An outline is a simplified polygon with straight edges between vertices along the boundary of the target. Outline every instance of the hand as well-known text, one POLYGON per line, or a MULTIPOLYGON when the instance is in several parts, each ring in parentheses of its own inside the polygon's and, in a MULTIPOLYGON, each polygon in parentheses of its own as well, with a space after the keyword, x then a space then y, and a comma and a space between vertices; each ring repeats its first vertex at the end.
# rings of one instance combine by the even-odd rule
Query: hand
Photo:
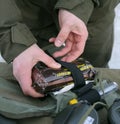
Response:
POLYGON ((64 61, 70 62, 76 59, 77 58, 83 53, 86 41, 88 36, 88 32, 86 27, 83 21, 81 20, 77 17, 71 13, 65 10, 59 10, 59 22, 61 30, 60 31, 57 37, 53 37, 49 39, 49 42, 54 42, 55 46, 60 47, 65 41, 65 45, 66 44, 64 48, 59 51, 56 52, 52 55, 55 57, 65 56, 61 59, 64 61))
POLYGON ((59 68, 62 66, 59 63, 55 62, 53 58, 44 53, 45 52, 41 49, 35 44, 33 45, 27 49, 14 59, 13 64, 13 73, 15 77, 19 83, 22 89, 24 94, 27 95, 29 95, 33 97, 43 97, 44 95, 38 93, 33 89, 31 85, 32 85, 31 75, 31 71, 34 65, 39 61, 43 62, 45 64, 49 67, 54 68, 59 68))

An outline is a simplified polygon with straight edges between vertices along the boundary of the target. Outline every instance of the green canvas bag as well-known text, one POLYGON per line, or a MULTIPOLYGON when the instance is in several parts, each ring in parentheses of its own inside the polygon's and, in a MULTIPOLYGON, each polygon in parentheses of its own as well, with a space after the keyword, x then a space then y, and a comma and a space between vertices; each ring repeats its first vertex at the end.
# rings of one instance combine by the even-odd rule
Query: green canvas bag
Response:
POLYGON ((76 95, 70 91, 62 94, 63 95, 58 95, 54 97, 48 96, 43 99, 38 98, 34 98, 27 96, 26 96, 22 93, 21 89, 18 84, 18 83, 14 81, 10 81, 0 78, 0 113, 6 117, 16 119, 31 117, 40 116, 53 116, 57 113, 65 108, 68 103, 68 101, 72 99, 72 98, 76 98, 76 95))

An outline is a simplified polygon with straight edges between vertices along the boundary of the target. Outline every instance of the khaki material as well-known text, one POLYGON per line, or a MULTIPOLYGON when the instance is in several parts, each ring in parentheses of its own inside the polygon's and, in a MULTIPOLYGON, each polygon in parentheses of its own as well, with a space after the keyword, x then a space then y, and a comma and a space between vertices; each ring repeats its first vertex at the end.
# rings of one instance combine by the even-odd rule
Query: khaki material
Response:
POLYGON ((73 2, 72 0, 41 0, 41 2, 38 1, 40 0, 19 0, 21 1, 15 0, 1 0, 0 3, 0 35, 1 33, 0 40, 0 50, 2 55, 7 62, 11 62, 14 58, 28 47, 37 42, 37 44, 41 47, 45 46, 48 44, 48 40, 49 38, 57 35, 59 30, 58 18, 57 15, 58 9, 65 9, 73 13, 78 17, 83 20, 86 24, 89 32, 89 35, 88 40, 86 44, 85 51, 83 54, 83 57, 90 61, 95 67, 105 67, 107 64, 111 56, 112 47, 113 43, 113 29, 114 13, 114 9, 119 2, 119 0, 105 0, 107 1, 101 0, 77 0, 73 2))
MULTIPOLYGON (((63 109, 67 104, 69 100, 76 97, 75 95, 70 93, 66 93, 63 95, 55 97, 47 97, 47 99, 43 100, 33 98, 25 96, 23 94, 20 87, 19 86, 14 77, 12 74, 12 64, 2 63, 0 63, 0 113, 5 116, 10 118, 17 119, 16 122, 20 124, 28 124, 26 123, 34 124, 41 123, 48 124, 52 124, 52 123, 54 119, 54 115, 63 109), (43 117, 43 115, 45 116, 47 117, 43 117)), ((120 70, 103 68, 96 68, 96 70, 98 73, 95 80, 109 80, 117 82, 119 85, 120 83, 120 77, 119 79, 120 70)), ((100 110, 99 113, 101 119, 101 123, 104 122, 104 124, 108 124, 107 119, 106 109, 104 110, 100 110), (104 118, 102 118, 103 112, 102 114, 100 113, 104 111, 104 118)), ((48 50, 48 52, 52 54, 56 49, 53 49, 53 45, 49 46, 47 46, 42 49, 47 50, 48 50)), ((112 95, 114 99, 111 100, 111 96, 106 99, 109 104, 119 95, 117 94, 110 94, 112 95)))
MULTIPOLYGON (((11 74, 12 69, 12 65, 4 63, 0 63, 0 76, 1 74, 0 83, 0 113, 5 116, 8 117, 12 118, 17 119, 16 122, 20 124, 28 124, 26 123, 35 124, 40 123, 40 124, 44 123, 45 124, 52 124, 54 117, 53 110, 54 112, 56 108, 56 102, 55 100, 51 100, 51 98, 48 98, 44 100, 37 99, 25 96, 23 94, 18 84, 15 80, 13 76, 11 74), (42 104, 42 109, 45 113, 43 114, 47 116, 46 117, 42 117, 41 114, 41 106, 42 104), (51 101, 54 103, 54 107, 53 105, 51 102, 51 101), (6 77, 7 77, 5 81, 5 79, 2 79, 6 77), (12 80, 9 79, 11 78, 12 80), (48 109, 49 107, 49 111, 48 109), (50 109, 51 107, 51 111, 50 109), (50 116, 48 116, 49 114, 50 116), (53 116, 51 116, 52 114, 53 116), (5 73, 2 73, 3 72, 5 73)), ((101 78, 99 80, 105 79, 113 81, 116 81, 120 86, 120 80, 119 73, 120 75, 120 70, 103 68, 96 68, 96 69, 98 72, 97 78, 101 78)), ((101 123, 104 122, 104 124, 107 124, 107 113, 106 109, 103 109, 99 111, 99 114, 101 119, 101 123), (104 117, 103 119, 103 115, 104 113, 104 117)), ((110 94, 110 98, 109 95, 106 100, 111 103, 111 95, 112 95, 112 100, 118 97, 120 98, 119 92, 116 93, 116 94, 110 94)), ((64 103, 66 104, 65 102, 63 103, 64 100, 62 98, 62 106, 64 103)), ((57 98, 59 103, 60 97, 57 98)), ((74 95, 73 97, 75 97, 74 95)))
POLYGON ((99 75, 101 75, 101 78, 106 80, 110 80, 113 81, 118 82, 118 83, 120 87, 120 69, 114 69, 100 68, 96 68, 97 72, 98 70, 99 75))
MULTIPOLYGON (((39 123, 42 124, 52 124, 55 114, 62 110, 67 104, 70 99, 75 98, 76 98, 76 96, 70 92, 66 94, 66 93, 63 95, 55 97, 47 97, 47 99, 42 99, 42 100, 29 97, 25 96, 24 95, 21 90, 12 73, 12 64, 2 63, 0 63, 0 113, 6 117, 10 118, 15 119, 16 122, 20 124, 28 124, 26 123, 35 124, 39 123)), ((96 68, 96 70, 98 73, 95 80, 97 79, 102 81, 103 80, 109 80, 117 82, 120 86, 120 79, 119 74, 120 76, 120 70, 103 68, 96 68)), ((107 118, 107 113, 106 109, 103 109, 99 111, 100 118, 100 122, 106 124, 108 123, 107 118), (103 111, 104 113, 104 119, 103 116, 103 111)), ((114 99, 118 97, 120 98, 119 92, 113 94, 111 94, 105 98, 106 101, 109 105, 110 106, 114 100, 114 99), (112 100, 111 98, 112 95, 112 100)), ((55 51, 57 49, 50 49, 53 48, 53 45, 42 48, 45 50, 47 50, 51 53, 55 51)))
MULTIPOLYGON (((53 36, 56 36, 59 30, 59 27, 57 15, 58 9, 65 9, 73 13, 85 22, 88 28, 89 34, 88 40, 86 44, 85 51, 83 54, 83 57, 90 61, 95 67, 105 67, 110 59, 113 41, 113 32, 114 10, 115 6, 120 2, 119 0, 77 0, 73 2, 72 0, 41 0, 41 2, 38 0, 19 0, 21 1, 15 0, 0 0, 0 49, 1 53, 4 58, 8 63, 12 61, 15 57, 27 48, 33 44, 37 42, 40 47, 46 46, 48 43, 48 39, 53 36), (39 19, 42 17, 42 20, 39 19)), ((59 98, 48 97, 48 98, 42 101, 39 99, 35 99, 30 97, 24 96, 18 84, 12 74, 12 64, 0 63, 0 113, 4 116, 17 119, 17 123, 22 124, 38 124, 36 123, 52 124, 53 118, 47 116, 48 114, 52 115, 54 110, 54 112, 61 110, 61 107, 55 105, 62 105, 60 103, 56 104, 56 100, 59 100, 59 98), (41 117, 41 108, 43 112, 47 117, 41 117), (47 103, 47 108, 45 107, 47 103)), ((120 70, 97 68, 101 79, 107 79, 112 81, 116 81, 120 85, 120 70)), ((73 93, 64 96, 72 96, 69 98, 76 97, 73 93)), ((107 123, 105 116, 101 121, 105 124, 107 123)), ((63 104, 62 109, 66 106, 68 100, 63 104)), ((60 97, 63 103, 61 96, 60 97)), ((106 112, 103 114, 106 115, 106 112)))
POLYGON ((71 92, 67 92, 59 95, 53 96, 55 97, 48 96, 43 99, 37 99, 30 97, 25 96, 22 92, 20 87, 19 86, 17 82, 8 80, 3 80, 5 79, 0 78, 0 113, 5 116, 10 118, 17 119, 25 118, 29 117, 46 116, 52 116, 64 109, 67 105, 70 100, 74 98, 76 98, 76 96, 75 94, 71 92))

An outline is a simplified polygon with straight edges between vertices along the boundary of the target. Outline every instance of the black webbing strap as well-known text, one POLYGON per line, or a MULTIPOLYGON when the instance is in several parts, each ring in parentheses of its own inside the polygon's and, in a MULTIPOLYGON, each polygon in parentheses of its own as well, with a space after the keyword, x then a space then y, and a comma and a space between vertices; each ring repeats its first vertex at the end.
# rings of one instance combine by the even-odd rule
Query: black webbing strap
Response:
MULTIPOLYGON (((69 70, 70 70, 71 73, 75 84, 74 88, 77 89, 75 88, 81 87, 85 85, 85 81, 83 75, 83 74, 80 69, 79 70, 75 64, 62 61, 60 59, 54 58, 55 60, 61 64, 61 65, 69 70)), ((45 50, 45 51, 49 56, 54 57, 52 56, 51 55, 48 51, 49 50, 45 50)))
POLYGON ((85 85, 85 81, 83 75, 83 74, 79 68, 77 68, 77 66, 75 64, 61 61, 57 59, 55 60, 58 61, 61 65, 69 70, 70 70, 72 76, 75 84, 74 88, 81 87, 85 85))
POLYGON ((75 89, 73 89, 73 92, 77 94, 77 96, 81 97, 82 95, 88 92, 89 92, 90 88, 91 90, 93 86, 93 82, 91 82, 82 87, 75 89))

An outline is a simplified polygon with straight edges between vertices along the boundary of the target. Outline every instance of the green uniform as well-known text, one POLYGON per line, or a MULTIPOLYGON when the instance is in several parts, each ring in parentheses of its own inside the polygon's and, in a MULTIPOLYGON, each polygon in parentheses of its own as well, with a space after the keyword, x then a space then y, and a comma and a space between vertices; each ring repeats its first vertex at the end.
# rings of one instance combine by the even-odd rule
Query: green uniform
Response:
POLYGON ((89 34, 88 40, 85 49, 85 53, 84 51, 83 57, 90 61, 94 66, 98 67, 102 67, 106 66, 110 58, 112 49, 113 41, 113 29, 114 13, 114 9, 119 2, 119 0, 105 0, 107 1, 101 0, 74 0, 76 1, 70 0, 31 0, 0 0, 0 50, 2 55, 7 62, 11 62, 16 56, 31 45, 37 42, 40 47, 42 47, 48 44, 48 40, 49 38, 57 35, 59 30, 59 26, 57 16, 58 9, 62 9, 62 8, 67 10, 74 14, 85 22, 88 28, 89 34))
MULTIPOLYGON (((33 44, 36 43, 41 47, 48 45, 48 39, 53 36, 57 35, 59 31, 59 27, 57 15, 58 9, 65 9, 69 11, 74 14, 85 22, 88 28, 89 34, 88 40, 85 48, 85 52, 83 53, 83 57, 90 61, 93 65, 98 67, 102 67, 106 66, 110 58, 113 42, 113 32, 114 10, 115 6, 119 3, 119 0, 28 0, 0 0, 0 50, 2 55, 7 62, 12 62, 13 59, 23 51, 33 44)), ((7 110, 11 110, 10 106, 11 106, 13 101, 14 105, 16 102, 14 101, 21 101, 17 105, 23 109, 22 105, 27 101, 29 101, 29 97, 23 95, 21 91, 12 74, 12 66, 4 63, 0 63, 0 77, 1 87, 3 87, 3 90, 0 90, 1 94, 0 98, 6 100, 4 101, 9 101, 10 107, 9 104, 7 110), (6 89, 3 84, 10 84, 10 88, 6 89), (17 95, 16 93, 17 89, 19 91, 17 95), (7 91, 13 91, 12 92, 7 91)), ((26 117, 22 115, 21 116, 22 119, 16 119, 19 124, 38 124, 36 123, 43 124, 41 123, 47 124, 51 124, 53 120, 51 117, 41 117, 36 114, 33 118, 28 114, 26 114, 26 117)), ((107 78, 120 83, 120 77, 119 79, 120 70, 116 70, 98 69, 100 72, 104 73, 102 78, 107 78)), ((7 104, 7 103, 2 100, 3 105, 0 110, 1 114, 5 115, 4 111, 2 111, 7 104)), ((39 106, 40 100, 32 100, 37 102, 35 108, 39 106)), ((7 117, 12 116, 8 111, 7 117)), ((17 109, 13 107, 13 111, 17 112, 17 109)), ((27 111, 25 108, 25 114, 27 111)), ((15 117, 17 118, 17 113, 15 117)))

